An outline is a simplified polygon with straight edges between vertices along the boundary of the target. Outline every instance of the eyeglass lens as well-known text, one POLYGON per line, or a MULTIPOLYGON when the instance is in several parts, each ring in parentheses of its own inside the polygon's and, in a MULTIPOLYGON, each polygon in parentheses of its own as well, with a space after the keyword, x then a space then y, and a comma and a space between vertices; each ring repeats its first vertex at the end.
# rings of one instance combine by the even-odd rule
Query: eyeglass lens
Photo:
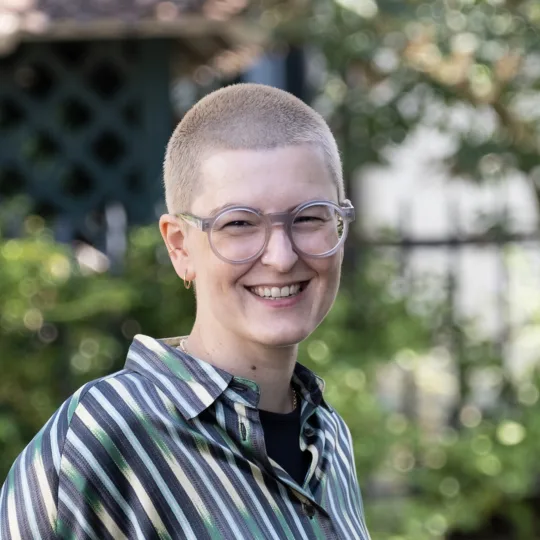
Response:
MULTIPOLYGON (((267 231, 267 222, 259 215, 253 211, 233 209, 224 213, 215 221, 210 234, 210 240, 215 250, 225 259, 236 262, 249 259, 257 255, 263 247, 266 239, 267 231)), ((295 215, 291 229, 292 240, 296 248, 307 255, 319 256, 332 251, 339 244, 345 229, 342 216, 336 208, 330 205, 318 204, 307 207, 295 215)))

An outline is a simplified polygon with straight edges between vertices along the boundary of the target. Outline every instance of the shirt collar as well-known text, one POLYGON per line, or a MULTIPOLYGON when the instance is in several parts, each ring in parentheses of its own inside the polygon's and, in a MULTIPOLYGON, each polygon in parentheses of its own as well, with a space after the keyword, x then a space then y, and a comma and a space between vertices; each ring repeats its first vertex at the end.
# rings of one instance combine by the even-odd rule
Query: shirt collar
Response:
MULTIPOLYGON (((128 352, 125 367, 144 376, 156 384, 178 408, 182 415, 188 419, 193 419, 215 402, 228 387, 234 379, 242 380, 225 371, 197 358, 185 354, 178 348, 181 338, 156 339, 140 334, 135 336, 128 352)), ((315 406, 322 405, 332 412, 334 410, 323 400, 324 381, 307 368, 297 362, 291 382, 304 398, 315 406)))

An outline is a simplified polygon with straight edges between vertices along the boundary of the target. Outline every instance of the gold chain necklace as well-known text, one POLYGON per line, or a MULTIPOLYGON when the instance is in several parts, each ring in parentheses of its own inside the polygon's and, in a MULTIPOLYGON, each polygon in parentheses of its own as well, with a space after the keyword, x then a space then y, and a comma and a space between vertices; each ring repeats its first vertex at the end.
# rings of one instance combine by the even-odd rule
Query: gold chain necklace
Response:
MULTIPOLYGON (((296 391, 292 387, 291 385, 291 389, 293 393, 293 411, 296 410, 297 406, 297 396, 296 391)), ((186 338, 182 338, 180 341, 180 347, 183 353, 190 355, 189 354, 185 346, 186 338)))

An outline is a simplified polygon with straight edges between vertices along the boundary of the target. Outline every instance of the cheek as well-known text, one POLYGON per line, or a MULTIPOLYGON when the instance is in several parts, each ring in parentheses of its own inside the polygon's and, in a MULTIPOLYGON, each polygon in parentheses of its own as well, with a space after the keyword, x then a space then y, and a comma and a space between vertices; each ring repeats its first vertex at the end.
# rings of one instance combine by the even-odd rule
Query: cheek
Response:
MULTIPOLYGON (((231 297, 237 293, 239 285, 238 280, 242 277, 245 272, 239 267, 220 261, 215 255, 211 254, 203 260, 199 261, 199 287, 205 290, 205 294, 213 304, 217 301, 226 297, 231 297)), ((232 305, 229 302, 228 306, 232 305)))
POLYGON ((315 260, 312 262, 311 266, 317 273, 320 279, 324 281, 325 285, 328 289, 332 289, 339 284, 341 271, 341 262, 342 258, 338 253, 330 258, 315 260))

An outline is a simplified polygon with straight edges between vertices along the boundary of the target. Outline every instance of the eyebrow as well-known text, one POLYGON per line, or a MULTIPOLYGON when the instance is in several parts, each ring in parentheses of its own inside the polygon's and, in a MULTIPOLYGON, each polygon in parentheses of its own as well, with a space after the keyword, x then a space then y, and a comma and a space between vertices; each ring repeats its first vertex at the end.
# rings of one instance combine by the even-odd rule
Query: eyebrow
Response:
POLYGON ((217 207, 210 212, 209 217, 213 217, 222 211, 229 208, 238 207, 247 207, 252 208, 256 210, 261 211, 259 208, 250 206, 242 203, 231 202, 233 203, 227 203, 217 207))
MULTIPOLYGON (((264 213, 262 209, 258 207, 243 203, 233 202, 231 203, 227 203, 215 208, 210 212, 209 217, 213 217, 222 211, 229 208, 240 207, 244 207, 251 208, 260 212, 264 213)), ((302 204, 303 204, 317 200, 321 199, 311 199, 313 200, 305 201, 301 202, 294 205, 285 210, 285 212, 290 212, 302 204)))

